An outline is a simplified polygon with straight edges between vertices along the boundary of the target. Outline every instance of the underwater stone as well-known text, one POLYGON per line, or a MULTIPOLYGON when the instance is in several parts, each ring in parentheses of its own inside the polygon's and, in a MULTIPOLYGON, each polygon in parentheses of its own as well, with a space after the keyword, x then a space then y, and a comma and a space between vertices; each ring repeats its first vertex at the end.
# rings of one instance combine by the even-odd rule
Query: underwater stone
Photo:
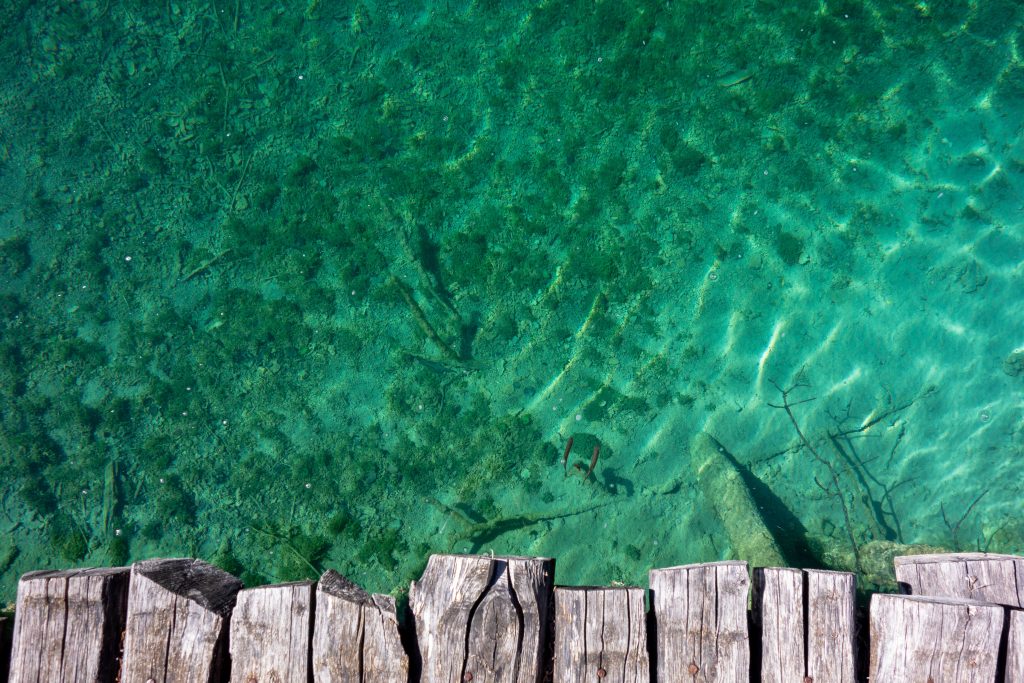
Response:
POLYGON ((1009 354, 1003 361, 1003 370, 1006 375, 1013 377, 1017 377, 1024 374, 1024 348, 1018 348, 1009 354))

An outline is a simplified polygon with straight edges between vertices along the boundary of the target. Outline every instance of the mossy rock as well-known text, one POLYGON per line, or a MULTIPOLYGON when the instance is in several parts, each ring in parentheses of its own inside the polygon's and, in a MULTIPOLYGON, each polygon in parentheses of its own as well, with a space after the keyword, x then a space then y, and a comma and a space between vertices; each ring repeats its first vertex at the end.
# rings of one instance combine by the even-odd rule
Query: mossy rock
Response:
POLYGON ((154 499, 156 513, 163 519, 187 525, 194 524, 196 513, 195 499, 191 493, 185 489, 179 477, 172 475, 164 476, 164 482, 160 484, 154 499))
POLYGON ((0 279, 9 280, 19 276, 31 266, 32 260, 29 248, 29 241, 27 237, 21 236, 15 236, 0 241, 0 279))
MULTIPOLYGON (((941 547, 923 544, 903 544, 892 541, 878 540, 859 545, 858 551, 862 573, 859 579, 879 587, 882 591, 895 592, 898 588, 895 576, 894 561, 895 556, 948 553, 949 550, 941 547)), ((852 549, 848 545, 831 546, 824 551, 823 560, 831 568, 847 571, 857 571, 856 559, 852 549)))
POLYGON ((112 566, 125 566, 129 563, 130 555, 128 540, 124 535, 116 535, 109 539, 106 545, 106 552, 107 562, 112 566))
POLYGON ((63 513, 59 513, 51 519, 48 531, 48 538, 50 545, 59 557, 67 562, 76 563, 84 559, 89 550, 87 541, 78 527, 68 515, 63 513))
POLYGON ((776 240, 776 250, 778 255, 787 266, 792 266, 798 264, 804 251, 804 241, 795 235, 781 230, 776 240))
POLYGON ((359 551, 358 558, 365 562, 375 558, 386 571, 394 571, 398 566, 401 556, 408 553, 408 545, 398 529, 386 529, 372 534, 359 551))
POLYGON ((244 570, 243 566, 233 552, 231 540, 225 539, 211 558, 210 562, 221 569, 235 576, 241 576, 244 570))
POLYGON ((688 145, 684 144, 679 146, 673 151, 671 156, 673 167, 682 175, 687 177, 696 175, 700 171, 707 160, 706 155, 698 150, 688 145))

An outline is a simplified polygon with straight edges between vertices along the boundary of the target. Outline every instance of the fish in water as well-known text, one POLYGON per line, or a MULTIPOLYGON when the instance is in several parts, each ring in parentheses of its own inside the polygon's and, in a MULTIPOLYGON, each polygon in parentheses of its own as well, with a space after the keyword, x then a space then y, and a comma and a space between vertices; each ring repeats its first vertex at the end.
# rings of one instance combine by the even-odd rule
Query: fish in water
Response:
POLYGON ((571 450, 573 445, 573 438, 574 437, 570 436, 564 450, 563 457, 563 469, 566 478, 567 476, 567 463, 569 456, 571 450))
POLYGON ((589 477, 594 470, 599 457, 600 449, 600 443, 595 445, 589 467, 584 477, 583 481, 585 482, 589 477))

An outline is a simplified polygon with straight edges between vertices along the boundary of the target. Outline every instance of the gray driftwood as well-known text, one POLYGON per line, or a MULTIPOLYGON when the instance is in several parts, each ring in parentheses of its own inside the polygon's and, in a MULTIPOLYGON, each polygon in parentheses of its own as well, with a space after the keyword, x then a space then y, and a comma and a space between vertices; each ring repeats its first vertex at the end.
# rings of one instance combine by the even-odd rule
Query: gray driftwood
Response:
POLYGON ((115 680, 121 631, 125 622, 129 569, 125 567, 32 572, 23 576, 18 587, 9 683, 61 682, 96 683, 115 680))
POLYGON ((1005 608, 998 605, 954 598, 940 598, 885 594, 874 594, 871 599, 870 616, 870 680, 874 683, 925 683, 929 681, 945 683, 971 683, 992 682, 996 680, 997 662, 1005 608))
POLYGON ((650 581, 657 646, 657 681, 694 681, 702 683, 745 683, 749 682, 750 654, 746 607, 749 582, 746 562, 720 562, 651 570, 650 581))
POLYGON ((599 678, 604 683, 649 683, 650 675, 645 619, 644 592, 643 588, 555 588, 554 683, 575 683, 599 678))
POLYGON ((191 559, 144 560, 132 566, 121 678, 122 683, 202 683, 220 680, 227 654, 226 647, 229 620, 241 583, 237 578, 205 562, 191 559))
POLYGON ((321 578, 317 587, 315 625, 313 643, 313 670, 315 683, 406 683, 409 676, 409 660, 400 639, 394 598, 386 595, 370 594, 333 570, 328 570, 321 578))
POLYGON ((545 558, 497 557, 461 555, 432 555, 422 577, 410 586, 410 606, 415 616, 416 639, 422 662, 422 682, 427 683, 451 683, 474 680, 494 682, 537 683, 543 674, 543 652, 546 639, 555 561, 545 558))
POLYGON ((252 683, 256 681, 272 681, 276 683, 308 683, 310 674, 309 658, 313 625, 313 582, 304 581, 252 588, 239 592, 230 620, 231 683, 252 683))
POLYGON ((921 595, 953 597, 984 601, 1019 608, 1024 607, 1024 557, 981 553, 897 556, 894 560, 897 581, 905 585, 911 594, 921 595))

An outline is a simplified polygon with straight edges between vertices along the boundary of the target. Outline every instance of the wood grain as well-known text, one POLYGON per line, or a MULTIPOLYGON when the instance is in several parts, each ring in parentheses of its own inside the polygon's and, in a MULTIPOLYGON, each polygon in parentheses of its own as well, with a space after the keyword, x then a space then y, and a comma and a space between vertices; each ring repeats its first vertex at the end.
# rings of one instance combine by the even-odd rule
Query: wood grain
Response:
POLYGON ((317 587, 315 624, 313 642, 313 670, 315 683, 406 683, 409 677, 409 659, 400 639, 395 602, 392 597, 380 594, 370 594, 335 571, 329 569, 321 578, 317 587))
POLYGON ((228 623, 241 583, 238 579, 207 563, 192 558, 138 561, 132 568, 123 656, 121 683, 202 683, 219 680, 227 664, 227 647, 228 623))
POLYGON ((856 679, 856 578, 854 573, 818 570, 805 570, 807 585, 807 675, 816 683, 854 683, 856 679))
POLYGON ((310 675, 310 656, 313 625, 314 582, 304 581, 246 589, 239 592, 230 622, 231 683, 252 683, 256 681, 272 681, 276 683, 308 683, 310 675))
POLYGON ((656 636, 658 681, 690 681, 704 683, 748 683, 750 675, 750 650, 747 620, 748 571, 746 562, 721 562, 651 570, 650 579, 656 636))
POLYGON ((125 623, 129 570, 125 567, 31 572, 21 578, 18 589, 9 683, 34 683, 44 681, 59 681, 69 683, 91 683, 116 680, 121 631, 125 623))
POLYGON ((555 561, 545 558, 497 557, 461 555, 432 555, 423 575, 410 589, 410 606, 415 616, 417 646, 422 663, 422 682, 427 683, 452 683, 469 680, 524 683, 538 683, 543 675, 543 653, 546 642, 555 561))
POLYGON ((761 683, 789 683, 802 680, 806 673, 805 650, 805 575, 800 569, 771 568, 756 568, 753 574, 753 612, 755 625, 760 626, 761 654, 761 683))
POLYGON ((897 581, 914 595, 942 596, 978 600, 1019 608, 1024 607, 1024 557, 982 553, 960 553, 955 554, 897 556, 894 560, 897 581))
POLYGON ((603 683, 648 683, 650 679, 650 668, 647 650, 647 632, 643 588, 555 588, 554 683, 574 683, 578 681, 601 679, 603 683))
POLYGON ((884 594, 874 594, 871 599, 870 616, 870 680, 874 683, 978 683, 995 681, 1000 641, 1005 608, 997 605, 960 599, 884 594))

